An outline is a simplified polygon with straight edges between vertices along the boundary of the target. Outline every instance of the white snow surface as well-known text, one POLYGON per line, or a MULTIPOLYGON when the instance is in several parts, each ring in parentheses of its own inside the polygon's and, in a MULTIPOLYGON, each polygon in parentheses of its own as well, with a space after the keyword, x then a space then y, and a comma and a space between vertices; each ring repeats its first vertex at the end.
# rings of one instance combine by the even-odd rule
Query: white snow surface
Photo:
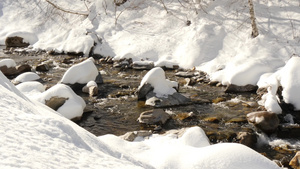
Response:
POLYGON ((40 79, 39 75, 33 72, 26 72, 24 73, 23 73, 17 76, 14 80, 16 82, 22 83, 23 82, 34 81, 40 79))
POLYGON ((167 95, 171 95, 177 91, 172 87, 178 87, 178 83, 173 81, 168 81, 170 80, 166 79, 164 70, 160 67, 156 67, 156 68, 151 69, 143 78, 140 84, 139 89, 146 83, 151 84, 151 85, 154 89, 153 92, 159 97, 166 97, 167 95))
POLYGON ((32 99, 38 97, 39 97, 39 95, 45 91, 45 89, 44 85, 39 82, 35 81, 27 81, 29 82, 24 82, 17 85, 16 88, 26 96, 32 99))
POLYGON ((254 168, 261 169, 280 169, 275 163, 251 149, 240 144, 228 143, 213 145, 209 145, 208 139, 201 128, 197 127, 193 127, 189 129, 179 138, 171 134, 165 136, 155 135, 146 140, 137 142, 128 142, 114 135, 105 135, 98 138, 61 115, 40 103, 29 99, 17 90, 0 71, 0 95, 1 99, 0 104, 0 133, 1 137, 0 142, 0 168, 121 168, 161 168, 192 168, 215 169, 213 168, 225 169, 229 168, 250 169, 254 168))
POLYGON ((5 66, 7 66, 7 68, 14 67, 16 67, 16 62, 12 59, 4 59, 0 60, 0 67, 5 66))
POLYGON ((89 58, 82 62, 72 66, 66 71, 62 78, 61 83, 70 84, 78 83, 83 84, 85 84, 89 82, 90 81, 94 81, 99 73, 97 68, 94 63, 94 59, 93 58, 89 58))
POLYGON ((72 90, 69 86, 62 84, 56 84, 46 91, 41 94, 37 99, 40 102, 45 104, 46 100, 50 100, 51 98, 56 96, 59 97, 68 98, 65 102, 57 111, 65 117, 69 119, 72 119, 77 117, 81 117, 83 113, 83 111, 86 105, 85 101, 72 90))

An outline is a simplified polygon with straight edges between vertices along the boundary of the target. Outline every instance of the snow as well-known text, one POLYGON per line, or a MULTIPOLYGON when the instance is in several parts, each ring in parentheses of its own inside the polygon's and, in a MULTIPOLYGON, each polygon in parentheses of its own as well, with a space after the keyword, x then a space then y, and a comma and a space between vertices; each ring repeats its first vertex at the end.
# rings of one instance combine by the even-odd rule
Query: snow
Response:
POLYGON ((166 97, 167 95, 171 95, 177 91, 172 87, 178 87, 178 83, 173 81, 170 81, 166 79, 164 70, 160 67, 156 67, 156 68, 151 69, 143 78, 140 84, 139 89, 146 83, 151 84, 151 85, 154 89, 153 92, 159 97, 166 97))
POLYGON ((45 89, 44 85, 39 82, 33 81, 27 81, 29 82, 24 82, 20 84, 19 84, 15 87, 26 96, 32 99, 34 99, 34 98, 39 96, 39 95, 45 91, 45 89))
POLYGON ((16 62, 12 59, 4 59, 0 60, 0 67, 5 66, 7 66, 7 68, 14 67, 16 67, 16 62))
MULTIPOLYGON (((122 168, 198 168, 212 169, 215 168, 224 169, 231 168, 248 169, 252 168, 263 169, 278 169, 279 167, 273 162, 251 149, 240 144, 228 143, 224 143, 213 145, 209 145, 208 139, 201 128, 197 127, 188 128, 179 138, 174 134, 169 134, 165 136, 156 134, 147 139, 134 142, 128 142, 114 135, 105 135, 98 138, 61 115, 40 103, 29 99, 21 93, 9 81, 0 71, 0 95, 1 99, 0 106, 0 133, 1 137, 0 142, 0 151, 5 153, 0 153, 0 168, 118 168, 122 165, 122 168)), ((68 95, 67 90, 56 90, 56 88, 65 88, 60 84, 49 91, 63 93, 64 96, 68 95)))
POLYGON ((83 84, 87 83, 90 81, 91 81, 95 80, 98 74, 98 70, 94 63, 94 59, 93 58, 89 58, 82 62, 72 66, 66 71, 62 78, 61 83, 70 84, 78 83, 83 84))
POLYGON ((89 87, 94 86, 98 87, 97 83, 94 81, 89 81, 86 85, 86 87, 89 87))
POLYGON ((24 73, 23 73, 17 76, 14 80, 16 82, 23 83, 21 82, 34 81, 40 79, 39 75, 33 72, 26 72, 24 73))
POLYGON ((57 111, 65 117, 69 119, 72 119, 77 117, 81 117, 83 113, 83 111, 86 105, 85 101, 72 90, 69 86, 62 84, 56 84, 56 85, 51 87, 51 88, 41 94, 40 97, 37 98, 38 101, 45 104, 46 100, 50 100, 51 98, 56 96, 59 97, 68 98, 65 102, 57 111))

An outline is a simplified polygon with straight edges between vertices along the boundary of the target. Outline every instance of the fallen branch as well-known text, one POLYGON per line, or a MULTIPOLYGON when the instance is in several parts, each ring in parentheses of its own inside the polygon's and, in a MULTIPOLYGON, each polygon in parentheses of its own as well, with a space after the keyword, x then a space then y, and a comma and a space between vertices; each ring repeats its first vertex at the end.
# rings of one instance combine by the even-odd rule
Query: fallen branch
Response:
POLYGON ((80 15, 88 16, 89 14, 89 12, 82 12, 74 11, 66 9, 63 8, 55 4, 49 0, 46 0, 46 2, 47 2, 55 8, 64 12, 73 14, 80 15))

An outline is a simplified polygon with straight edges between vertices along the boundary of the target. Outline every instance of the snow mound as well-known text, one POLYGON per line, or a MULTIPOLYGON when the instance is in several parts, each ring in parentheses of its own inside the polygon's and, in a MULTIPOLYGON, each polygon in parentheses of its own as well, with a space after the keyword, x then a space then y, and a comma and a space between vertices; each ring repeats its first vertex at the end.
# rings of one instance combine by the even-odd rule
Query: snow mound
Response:
POLYGON ((139 90, 143 85, 147 83, 152 85, 151 86, 154 88, 153 92, 159 97, 164 97, 168 95, 170 95, 176 92, 176 90, 172 87, 178 87, 178 83, 173 81, 170 81, 166 79, 164 70, 160 67, 156 67, 156 68, 151 69, 143 78, 138 89, 139 90))
POLYGON ((280 71, 279 75, 278 76, 278 80, 283 88, 282 94, 284 103, 288 103, 293 104, 295 108, 295 110, 300 110, 300 94, 299 96, 300 88, 300 72, 299 68, 300 64, 300 57, 292 57, 280 71))
POLYGON ((243 145, 234 143, 222 143, 213 145, 209 145, 208 139, 201 128, 197 127, 193 127, 186 130, 184 134, 179 138, 174 134, 169 134, 165 136, 159 135, 153 135, 149 138, 141 141, 129 142, 123 140, 113 135, 108 135, 100 136, 99 139, 104 142, 110 143, 111 147, 118 145, 120 152, 126 154, 130 152, 133 158, 144 162, 158 169, 169 168, 188 168, 211 169, 251 169, 255 168, 258 169, 280 169, 276 164, 260 154, 249 148, 243 145))
POLYGON ((7 68, 14 67, 16 67, 16 62, 12 59, 4 59, 0 60, 0 67, 5 66, 7 66, 7 68))
POLYGON ((51 98, 56 96, 58 97, 69 98, 66 101, 57 111, 65 117, 69 119, 72 119, 77 117, 81 117, 83 113, 83 111, 86 105, 85 101, 75 93, 74 92, 69 86, 62 84, 57 84, 41 94, 37 99, 40 102, 45 104, 46 102, 46 100, 50 100, 51 98))
POLYGON ((78 64, 71 66, 65 73, 62 78, 61 83, 70 84, 78 83, 83 84, 85 84, 89 82, 90 81, 94 81, 96 78, 98 74, 98 70, 94 63, 94 59, 92 58, 90 58, 78 64))
POLYGON ((24 82, 33 81, 40 79, 39 75, 33 72, 26 72, 24 73, 23 73, 17 76, 14 80, 15 82, 20 83, 24 82))
POLYGON ((27 81, 29 82, 24 82, 20 84, 19 84, 15 87, 26 96, 32 99, 36 97, 45 91, 45 89, 44 85, 39 82, 33 81, 27 81))
POLYGON ((299 93, 300 89, 300 73, 299 69, 300 63, 300 57, 291 57, 293 58, 289 59, 285 66, 284 66, 274 73, 262 75, 260 79, 257 84, 260 86, 258 87, 264 87, 268 88, 268 93, 263 96, 262 98, 262 102, 269 112, 270 111, 277 113, 281 113, 282 110, 278 104, 279 100, 276 95, 277 93, 278 86, 282 86, 283 90, 282 92, 283 100, 285 103, 289 103, 293 105, 295 109, 296 110, 300 110, 300 97, 298 93, 299 93))

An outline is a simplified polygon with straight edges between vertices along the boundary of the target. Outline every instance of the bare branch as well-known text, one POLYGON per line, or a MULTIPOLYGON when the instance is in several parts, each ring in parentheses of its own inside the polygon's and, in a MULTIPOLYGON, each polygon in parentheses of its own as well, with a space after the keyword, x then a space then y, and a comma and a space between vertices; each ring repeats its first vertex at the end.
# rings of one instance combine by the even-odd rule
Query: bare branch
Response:
POLYGON ((82 12, 74 11, 66 9, 63 8, 55 4, 49 0, 46 0, 46 2, 47 2, 53 6, 55 8, 64 12, 73 14, 80 15, 88 16, 89 14, 89 12, 82 12))

